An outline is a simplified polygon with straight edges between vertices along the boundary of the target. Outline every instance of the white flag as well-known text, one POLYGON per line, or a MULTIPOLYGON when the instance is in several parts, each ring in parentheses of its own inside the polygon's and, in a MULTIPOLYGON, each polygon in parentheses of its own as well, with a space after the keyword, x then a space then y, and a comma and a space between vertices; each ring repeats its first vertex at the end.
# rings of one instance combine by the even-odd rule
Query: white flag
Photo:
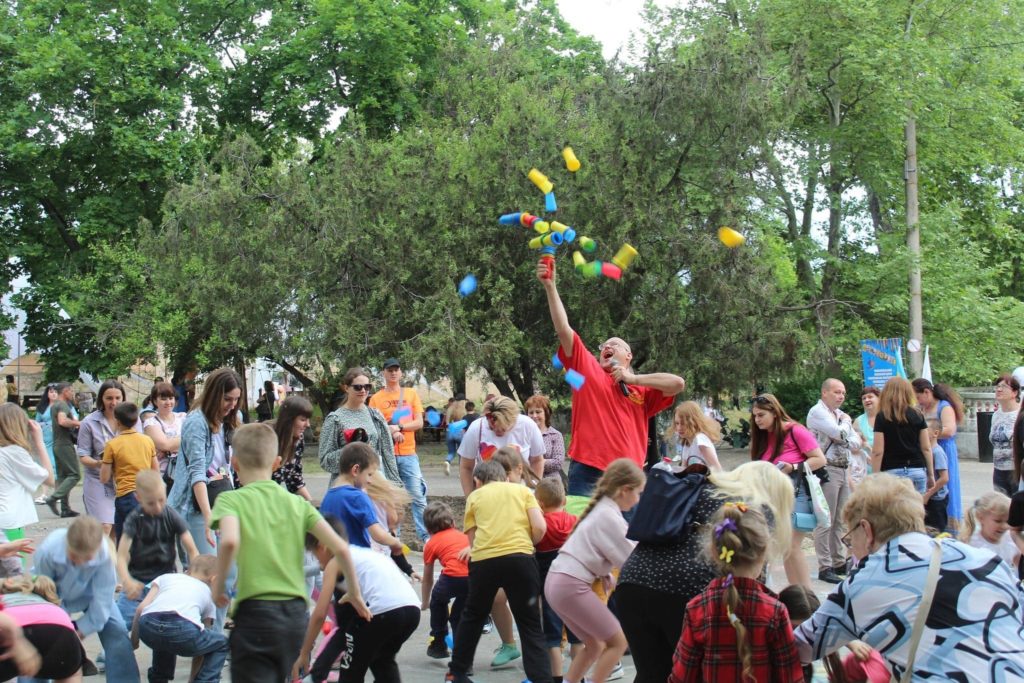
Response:
POLYGON ((930 365, 929 346, 926 346, 925 349, 924 359, 922 369, 921 377, 932 383, 932 374, 930 365))

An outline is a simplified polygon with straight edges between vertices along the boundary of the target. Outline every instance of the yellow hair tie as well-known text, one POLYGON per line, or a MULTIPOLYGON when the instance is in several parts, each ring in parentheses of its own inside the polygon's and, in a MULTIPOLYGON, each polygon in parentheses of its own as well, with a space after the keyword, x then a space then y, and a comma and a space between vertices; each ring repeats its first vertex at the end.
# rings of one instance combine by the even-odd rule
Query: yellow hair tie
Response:
POLYGON ((734 554, 735 550, 729 549, 725 546, 722 546, 720 554, 719 559, 723 561, 727 564, 730 564, 734 554))
POLYGON ((746 504, 742 502, 726 502, 724 506, 730 507, 734 507, 740 510, 741 513, 744 513, 748 511, 748 508, 746 504))

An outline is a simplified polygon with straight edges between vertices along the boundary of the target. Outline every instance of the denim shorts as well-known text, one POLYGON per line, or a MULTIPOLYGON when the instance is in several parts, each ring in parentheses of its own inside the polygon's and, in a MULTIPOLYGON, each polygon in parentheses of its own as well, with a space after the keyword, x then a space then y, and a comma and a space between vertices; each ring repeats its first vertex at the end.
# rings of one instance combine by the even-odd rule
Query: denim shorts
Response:
POLYGON ((885 470, 886 473, 899 477, 911 480, 916 490, 923 495, 927 489, 927 468, 903 466, 885 470))

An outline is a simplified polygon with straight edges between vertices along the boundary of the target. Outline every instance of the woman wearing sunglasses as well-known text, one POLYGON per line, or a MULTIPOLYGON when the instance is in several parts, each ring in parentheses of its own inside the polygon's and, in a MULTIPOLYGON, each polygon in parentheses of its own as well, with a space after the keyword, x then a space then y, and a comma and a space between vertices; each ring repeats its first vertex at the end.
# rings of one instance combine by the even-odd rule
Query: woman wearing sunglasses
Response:
POLYGON ((381 471, 388 480, 402 487, 394 452, 394 444, 385 417, 377 410, 366 405, 373 387, 366 373, 360 366, 348 369, 342 380, 342 388, 345 393, 345 401, 325 418, 319 440, 319 457, 322 468, 331 475, 331 485, 339 473, 340 454, 347 441, 345 435, 355 429, 364 429, 369 444, 379 456, 381 471))
MULTIPOLYGON (((751 438, 750 447, 751 459, 769 462, 791 478, 797 502, 810 503, 810 492, 804 480, 804 462, 814 472, 827 464, 816 438, 808 429, 791 418, 773 394, 761 394, 753 399, 751 410, 751 438)), ((788 583, 810 586, 809 570, 801 549, 805 533, 794 528, 791 543, 791 548, 784 561, 788 583)))

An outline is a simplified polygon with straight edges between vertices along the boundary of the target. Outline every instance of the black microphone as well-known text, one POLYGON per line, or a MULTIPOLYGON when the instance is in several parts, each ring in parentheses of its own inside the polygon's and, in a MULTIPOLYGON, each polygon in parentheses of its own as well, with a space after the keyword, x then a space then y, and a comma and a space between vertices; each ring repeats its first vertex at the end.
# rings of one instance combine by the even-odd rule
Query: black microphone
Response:
MULTIPOLYGON (((624 381, 620 379, 618 383, 623 396, 629 397, 629 391, 628 387, 624 381)), ((609 360, 609 365, 613 368, 618 367, 619 363, 614 357, 609 360)))

